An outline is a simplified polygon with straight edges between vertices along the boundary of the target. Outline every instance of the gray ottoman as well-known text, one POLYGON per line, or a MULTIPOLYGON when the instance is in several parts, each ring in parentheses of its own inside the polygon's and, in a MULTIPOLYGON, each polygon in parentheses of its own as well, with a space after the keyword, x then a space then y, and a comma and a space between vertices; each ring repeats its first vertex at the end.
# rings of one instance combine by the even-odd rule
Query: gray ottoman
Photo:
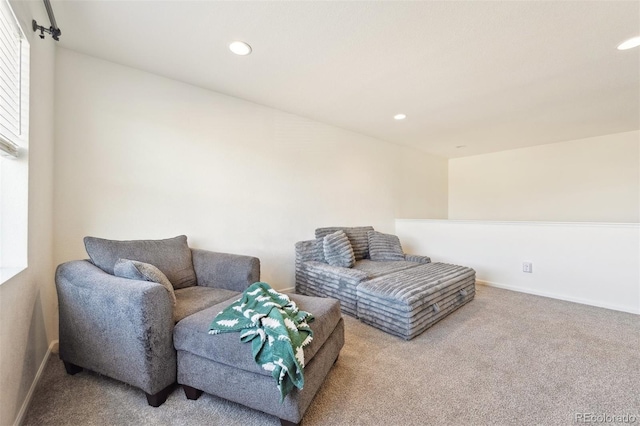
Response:
POLYGON ((375 327, 408 340, 418 335, 441 319, 473 299, 475 294, 475 272, 472 268, 442 263, 429 263, 361 283, 357 288, 358 298, 357 312, 360 320, 375 327))
POLYGON ((177 351, 178 367, 177 380, 183 387, 188 399, 197 399, 203 391, 279 417, 282 424, 299 423, 337 358, 344 343, 344 323, 341 315, 339 302, 333 299, 320 298, 291 294, 290 298, 295 302, 299 308, 312 313, 316 319, 309 325, 314 333, 312 342, 305 349, 304 390, 294 389, 285 399, 283 403, 280 402, 280 393, 270 372, 262 369, 253 359, 251 343, 240 343, 240 333, 208 334, 209 326, 216 314, 231 304, 234 300, 224 302, 185 318, 176 325, 174 333, 174 344, 177 351))

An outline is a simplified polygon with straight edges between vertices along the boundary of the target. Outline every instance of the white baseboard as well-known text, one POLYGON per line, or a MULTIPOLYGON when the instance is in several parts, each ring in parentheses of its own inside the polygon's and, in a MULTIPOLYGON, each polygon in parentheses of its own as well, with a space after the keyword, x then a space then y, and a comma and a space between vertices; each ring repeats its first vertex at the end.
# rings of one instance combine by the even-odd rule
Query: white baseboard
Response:
POLYGON ((19 426, 22 424, 23 418, 27 410, 30 403, 35 390, 43 372, 46 366, 48 360, 51 354, 58 345, 58 340, 54 340, 50 344, 46 353, 37 372, 31 386, 19 411, 14 423, 14 426, 19 426))
POLYGON ((475 283, 482 285, 518 292, 555 299, 592 306, 613 310, 635 314, 640 314, 640 311, 636 311, 628 308, 610 304, 595 302, 591 300, 565 296, 552 293, 538 291, 532 289, 519 287, 498 283, 477 279, 475 283))

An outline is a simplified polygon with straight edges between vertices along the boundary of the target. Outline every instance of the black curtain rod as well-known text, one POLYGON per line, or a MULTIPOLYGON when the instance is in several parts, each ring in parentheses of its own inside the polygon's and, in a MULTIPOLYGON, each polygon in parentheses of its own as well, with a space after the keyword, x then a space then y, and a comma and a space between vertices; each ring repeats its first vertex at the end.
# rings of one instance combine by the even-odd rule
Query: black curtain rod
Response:
POLYGON ((50 0, 43 0, 49 19, 51 26, 48 28, 38 25, 35 19, 32 22, 33 32, 40 31, 39 37, 43 39, 45 38, 44 34, 45 32, 51 35, 54 40, 58 41, 62 31, 58 28, 53 11, 50 0))

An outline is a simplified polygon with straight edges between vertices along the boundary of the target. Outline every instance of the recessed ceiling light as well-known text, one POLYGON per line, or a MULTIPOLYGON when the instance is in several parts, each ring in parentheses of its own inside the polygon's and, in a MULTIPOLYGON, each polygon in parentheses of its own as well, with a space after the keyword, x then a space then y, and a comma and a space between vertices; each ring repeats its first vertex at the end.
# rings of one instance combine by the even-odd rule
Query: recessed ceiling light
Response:
POLYGON ((617 48, 619 50, 627 50, 636 47, 640 46, 640 36, 638 36, 627 40, 620 44, 617 48))
POLYGON ((402 120, 406 119, 407 116, 404 114, 397 114, 392 117, 396 120, 402 120))
POLYGON ((245 56, 251 53, 252 49, 250 45, 244 42, 240 41, 235 41, 229 44, 229 48, 234 54, 238 55, 245 56))

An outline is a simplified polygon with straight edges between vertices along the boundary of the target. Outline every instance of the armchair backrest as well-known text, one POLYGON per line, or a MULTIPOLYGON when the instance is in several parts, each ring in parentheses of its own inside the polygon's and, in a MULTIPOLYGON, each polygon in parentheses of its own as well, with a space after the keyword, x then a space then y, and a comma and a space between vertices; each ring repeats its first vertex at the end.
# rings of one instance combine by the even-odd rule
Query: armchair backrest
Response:
POLYGON ((191 249, 193 259, 193 263, 199 286, 204 286, 224 289, 242 292, 253 283, 260 281, 260 259, 250 256, 215 252, 199 249, 191 249))
POLYGON ((169 280, 175 289, 179 289, 196 285, 196 277, 192 260, 192 254, 188 246, 186 236, 182 235, 173 238, 158 240, 131 240, 123 241, 111 240, 93 237, 85 237, 84 241, 86 250, 90 257, 93 264, 108 274, 114 275, 114 267, 119 258, 128 259, 151 264, 159 269, 169 280))
POLYGON ((323 238, 327 235, 335 232, 339 230, 343 230, 347 236, 351 244, 356 261, 370 258, 369 253, 368 232, 375 229, 371 226, 365 226, 361 227, 329 227, 319 228, 315 230, 315 238, 323 238))

